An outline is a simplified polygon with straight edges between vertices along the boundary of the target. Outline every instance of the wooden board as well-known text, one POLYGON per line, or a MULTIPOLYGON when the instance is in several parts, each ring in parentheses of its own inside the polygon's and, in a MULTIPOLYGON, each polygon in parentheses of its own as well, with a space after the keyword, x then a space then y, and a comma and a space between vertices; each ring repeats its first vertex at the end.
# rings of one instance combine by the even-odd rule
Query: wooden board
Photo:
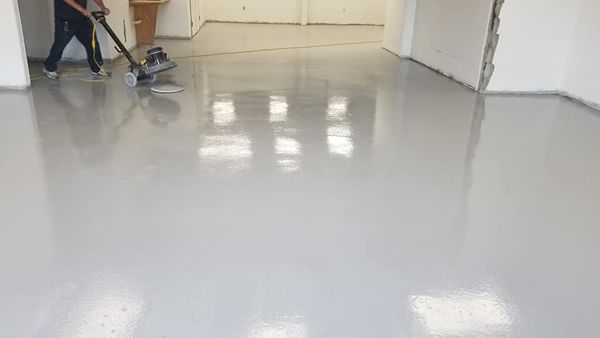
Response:
POLYGON ((136 26, 137 43, 144 45, 153 45, 155 41, 158 9, 161 2, 146 1, 138 3, 134 3, 134 15, 136 21, 141 21, 141 23, 136 26))

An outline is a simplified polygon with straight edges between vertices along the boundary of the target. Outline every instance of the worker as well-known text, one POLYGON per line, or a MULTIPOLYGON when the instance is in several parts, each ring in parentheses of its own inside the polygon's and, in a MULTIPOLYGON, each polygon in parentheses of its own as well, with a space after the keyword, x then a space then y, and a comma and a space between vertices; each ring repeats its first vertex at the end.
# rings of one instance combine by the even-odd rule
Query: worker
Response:
MULTIPOLYGON (((51 79, 58 79, 57 69, 64 50, 73 37, 75 36, 86 49, 88 63, 93 74, 97 76, 110 76, 110 73, 104 70, 102 54, 95 33, 94 26, 90 18, 92 13, 87 9, 87 0, 54 0, 54 9, 55 23, 54 42, 50 50, 50 54, 43 64, 43 70, 47 77, 51 79)), ((106 15, 110 15, 110 10, 104 5, 103 0, 94 0, 106 15)))

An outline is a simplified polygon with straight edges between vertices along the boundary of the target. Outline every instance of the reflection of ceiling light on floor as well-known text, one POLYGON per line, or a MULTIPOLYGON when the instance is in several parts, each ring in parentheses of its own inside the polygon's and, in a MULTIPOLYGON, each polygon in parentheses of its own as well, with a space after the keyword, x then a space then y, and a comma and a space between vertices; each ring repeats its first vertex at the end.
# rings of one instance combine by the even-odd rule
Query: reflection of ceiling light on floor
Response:
POLYGON ((336 125, 329 126, 327 130, 327 139, 329 151, 331 155, 337 155, 349 158, 352 157, 354 148, 352 137, 352 128, 347 124, 334 124, 336 125))
POLYGON ((225 161, 250 158, 252 156, 251 143, 249 137, 243 134, 236 135, 220 135, 206 136, 204 139, 204 143, 200 150, 200 157, 219 161, 223 160, 225 161))
POLYGON ((508 307, 502 299, 493 293, 460 293, 437 296, 424 295, 412 296, 410 300, 411 310, 417 315, 418 321, 422 324, 426 334, 444 336, 489 336, 507 333, 511 326, 512 322, 508 307))
POLYGON ((264 322, 256 325, 252 328, 249 337, 254 338, 304 338, 308 337, 307 331, 304 325, 300 323, 279 322, 269 323, 264 323, 264 322))
POLYGON ((287 100, 285 96, 270 96, 270 122, 283 122, 287 121, 288 107, 287 100))
POLYGON ((295 155, 299 155, 301 152, 301 147, 300 143, 296 140, 292 138, 286 137, 277 137, 276 142, 275 149, 277 154, 295 155))
POLYGON ((236 116, 235 107, 234 103, 230 94, 221 94, 216 96, 215 100, 213 103, 213 121, 215 125, 220 126, 226 126, 230 124, 236 120, 236 116))
POLYGON ((332 136, 328 136, 328 146, 330 154, 336 155, 340 155, 348 158, 352 157, 354 148, 352 141, 352 139, 345 137, 332 136))
POLYGON ((297 171, 300 167, 300 162, 299 157, 301 154, 301 145, 296 139, 288 137, 277 137, 275 141, 275 151, 278 158, 277 160, 280 170, 286 173, 297 171))
POLYGON ((253 155, 252 147, 250 138, 244 134, 235 134, 233 135, 227 134, 225 135, 213 135, 204 137, 199 152, 199 165, 204 170, 217 175, 223 175, 234 174, 240 170, 248 168, 253 155))
POLYGON ((337 121, 341 121, 345 120, 347 116, 348 102, 348 98, 343 96, 334 96, 329 99, 328 106, 327 114, 329 120, 337 121))
POLYGON ((282 158, 277 160, 277 162, 281 171, 285 173, 291 173, 296 171, 300 169, 300 161, 296 159, 290 158, 282 158))
POLYGON ((352 129, 350 125, 346 124, 336 124, 328 127, 327 131, 327 135, 331 136, 350 137, 352 136, 352 129))

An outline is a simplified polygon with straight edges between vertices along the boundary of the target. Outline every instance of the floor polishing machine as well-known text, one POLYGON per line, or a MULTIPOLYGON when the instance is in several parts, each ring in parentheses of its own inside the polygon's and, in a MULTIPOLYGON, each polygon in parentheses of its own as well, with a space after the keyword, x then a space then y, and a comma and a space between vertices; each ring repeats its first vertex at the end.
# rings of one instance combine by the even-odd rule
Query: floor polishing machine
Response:
POLYGON ((125 74, 124 79, 125 84, 131 88, 136 87, 139 81, 147 80, 148 82, 153 83, 157 81, 157 74, 177 67, 177 65, 173 60, 169 59, 167 54, 163 51, 162 47, 156 47, 147 51, 145 58, 137 62, 108 24, 104 12, 100 11, 96 11, 91 13, 95 20, 101 24, 114 41, 116 45, 115 49, 126 57, 129 62, 129 71, 125 74))

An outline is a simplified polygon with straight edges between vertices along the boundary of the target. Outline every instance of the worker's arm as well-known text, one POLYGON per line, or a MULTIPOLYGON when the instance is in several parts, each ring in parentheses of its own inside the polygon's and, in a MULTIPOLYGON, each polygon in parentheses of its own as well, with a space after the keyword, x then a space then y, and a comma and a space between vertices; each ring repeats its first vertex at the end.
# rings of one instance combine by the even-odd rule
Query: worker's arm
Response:
POLYGON ((73 8, 78 11, 83 15, 87 17, 90 17, 92 13, 85 8, 80 5, 74 0, 62 0, 66 3, 73 8))
POLYGON ((109 15, 111 10, 104 5, 103 0, 95 0, 96 3, 105 14, 105 15, 109 15))

